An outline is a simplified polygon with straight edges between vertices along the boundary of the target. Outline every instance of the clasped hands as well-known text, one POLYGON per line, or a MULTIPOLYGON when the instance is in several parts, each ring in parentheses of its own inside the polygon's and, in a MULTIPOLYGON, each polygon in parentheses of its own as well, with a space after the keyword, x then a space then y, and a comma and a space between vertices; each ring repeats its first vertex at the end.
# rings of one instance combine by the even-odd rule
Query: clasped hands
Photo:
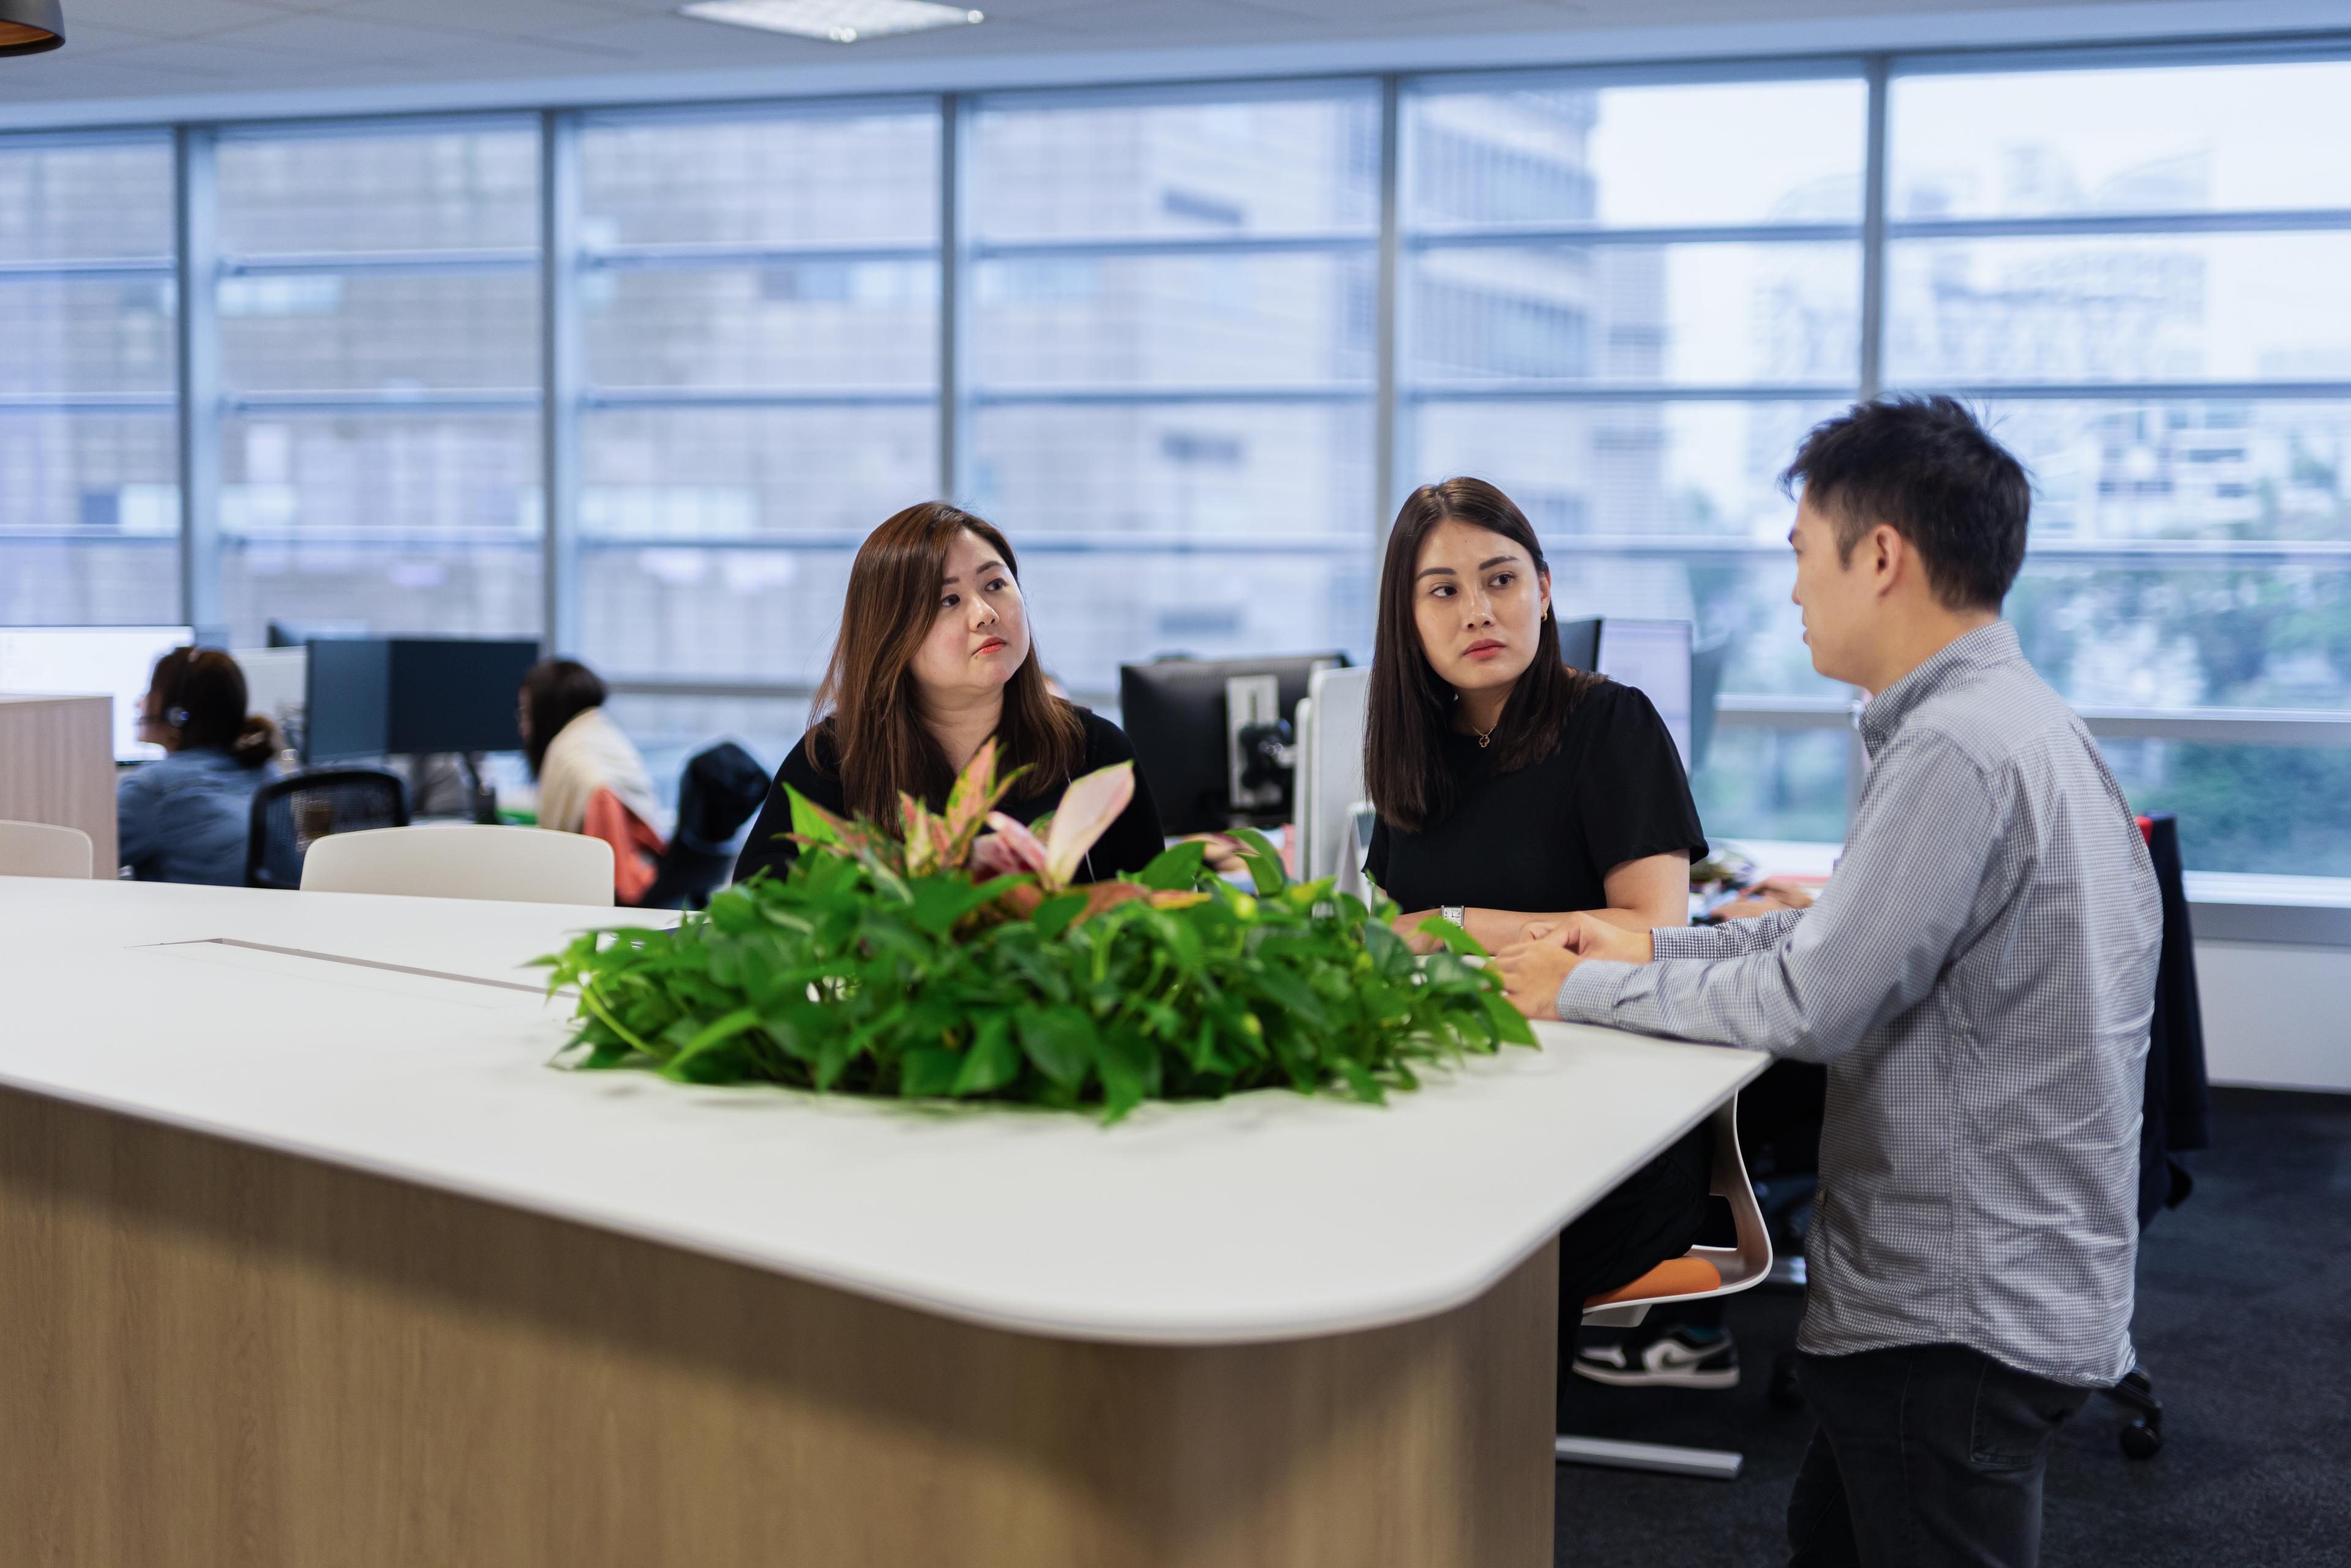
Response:
POLYGON ((1529 922, 1520 940, 1493 954, 1493 964, 1504 984, 1508 999, 1529 1018, 1556 1019, 1556 998, 1565 978, 1581 963, 1593 959, 1645 965, 1653 959, 1653 942, 1646 925, 1637 929, 1614 923, 1606 913, 1576 913, 1555 921, 1529 922))

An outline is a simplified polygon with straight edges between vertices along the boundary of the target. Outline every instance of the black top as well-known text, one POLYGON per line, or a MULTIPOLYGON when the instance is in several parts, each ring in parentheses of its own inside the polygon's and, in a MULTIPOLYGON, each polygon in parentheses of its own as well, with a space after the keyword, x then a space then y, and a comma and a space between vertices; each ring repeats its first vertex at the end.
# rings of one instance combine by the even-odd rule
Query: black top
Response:
MULTIPOLYGON (((782 765, 737 862, 735 880, 744 882, 763 866, 782 877, 798 855, 798 846, 783 836, 791 831, 790 805, 783 788, 787 783, 813 803, 841 817, 849 815, 841 778, 817 769, 810 755, 811 741, 824 747, 827 764, 834 764, 829 726, 805 735, 782 765)), ((1091 849, 1077 880, 1090 883, 1139 871, 1165 848, 1157 810, 1140 770, 1135 771, 1133 799, 1091 849)), ((1079 708, 1084 729, 1084 754, 1077 772, 1079 777, 1134 758, 1133 747, 1122 729, 1087 709, 1079 708)), ((1025 824, 1058 807, 1069 780, 1026 799, 1007 799, 998 809, 1025 824)))
POLYGON ((1583 695, 1563 724, 1559 747, 1541 760, 1511 773, 1495 773, 1491 758, 1470 736, 1445 732, 1444 759, 1458 782, 1457 805, 1448 817, 1417 833, 1396 831, 1382 821, 1374 831, 1365 867, 1372 879, 1407 912, 1454 905, 1535 913, 1606 908, 1605 875, 1625 862, 1671 852, 1703 857, 1707 843, 1672 734, 1644 693, 1604 681, 1583 695))

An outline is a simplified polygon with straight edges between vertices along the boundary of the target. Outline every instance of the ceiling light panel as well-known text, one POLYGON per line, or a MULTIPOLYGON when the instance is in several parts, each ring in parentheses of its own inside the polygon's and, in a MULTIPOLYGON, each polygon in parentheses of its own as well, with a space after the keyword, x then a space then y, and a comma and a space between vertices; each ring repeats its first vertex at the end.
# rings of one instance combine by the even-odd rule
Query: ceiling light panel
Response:
POLYGON ((844 44, 898 34, 977 24, 986 18, 981 11, 922 0, 696 0, 681 7, 681 14, 699 19, 818 38, 844 44))

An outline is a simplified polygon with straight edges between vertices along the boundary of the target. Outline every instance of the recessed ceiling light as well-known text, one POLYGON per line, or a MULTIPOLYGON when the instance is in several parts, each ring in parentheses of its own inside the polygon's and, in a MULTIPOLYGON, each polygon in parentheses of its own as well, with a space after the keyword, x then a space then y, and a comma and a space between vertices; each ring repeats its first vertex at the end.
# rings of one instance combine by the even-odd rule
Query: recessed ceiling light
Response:
POLYGON ((62 47, 64 40, 64 26, 59 0, 0 0, 0 57, 37 53, 62 47))
POLYGON ((922 0, 698 0, 679 7, 683 15, 705 20, 820 38, 845 44, 890 35, 981 23, 986 17, 981 11, 922 0))

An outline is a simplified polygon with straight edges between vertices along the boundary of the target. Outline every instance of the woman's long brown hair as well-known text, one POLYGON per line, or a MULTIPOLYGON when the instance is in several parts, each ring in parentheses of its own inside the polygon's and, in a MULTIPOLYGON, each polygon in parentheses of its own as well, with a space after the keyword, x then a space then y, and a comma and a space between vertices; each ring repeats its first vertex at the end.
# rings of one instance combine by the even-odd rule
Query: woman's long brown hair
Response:
MULTIPOLYGON (((934 624, 949 549, 959 532, 971 531, 997 554, 1018 582, 1017 559, 1007 539, 991 524, 946 503, 933 501, 908 507, 882 523, 861 546, 851 571, 839 634, 811 709, 812 740, 810 760, 821 771, 840 777, 850 812, 895 829, 902 789, 939 810, 953 782, 955 768, 922 720, 912 666, 916 653, 934 624)), ((1084 731, 1077 708, 1048 692, 1032 627, 1029 652, 1003 689, 1003 712, 998 725, 999 774, 1027 766, 1012 793, 1028 799, 1068 782, 1083 758, 1084 731)))
MULTIPOLYGON (((1458 477, 1416 489, 1401 507, 1387 542, 1380 587, 1374 653, 1369 684, 1364 767, 1367 792, 1381 819, 1394 829, 1416 832, 1442 821, 1456 805, 1453 777, 1442 759, 1458 695, 1425 656, 1415 613, 1416 570, 1426 535, 1445 522, 1457 521, 1502 536, 1526 552, 1536 573, 1548 572, 1547 563, 1531 524, 1502 491, 1481 479, 1458 477)), ((1602 677, 1563 664, 1555 618, 1547 615, 1539 624, 1534 659, 1513 685, 1492 737, 1496 770, 1512 772, 1544 758, 1557 747, 1567 716, 1602 677)))

